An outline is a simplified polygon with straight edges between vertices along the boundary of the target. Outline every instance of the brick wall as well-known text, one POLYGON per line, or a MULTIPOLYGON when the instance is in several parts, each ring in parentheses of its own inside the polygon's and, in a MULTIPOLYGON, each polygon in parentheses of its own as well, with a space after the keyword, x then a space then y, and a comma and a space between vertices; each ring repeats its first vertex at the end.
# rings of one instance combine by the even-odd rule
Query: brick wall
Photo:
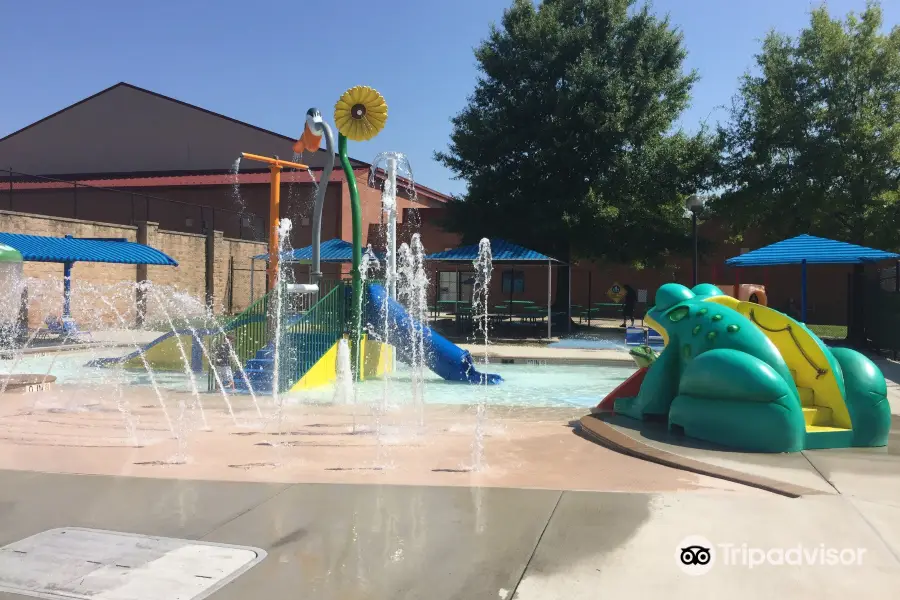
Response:
MULTIPOLYGON (((134 287, 138 274, 137 266, 102 263, 74 263, 72 270, 71 308, 73 316, 79 323, 112 325, 120 319, 129 324, 135 322, 134 287)), ((156 285, 176 288, 187 293, 202 305, 205 301, 206 283, 206 236, 161 230, 157 223, 147 223, 147 244, 172 257, 179 263, 179 267, 147 266, 148 279, 156 285)), ((230 265, 233 257, 234 271, 232 310, 236 313, 248 307, 250 298, 250 257, 266 252, 264 243, 226 238, 219 231, 215 232, 214 301, 216 311, 221 314, 227 305, 230 265)), ((137 242, 138 227, 6 211, 0 211, 0 231, 33 235, 60 237, 67 235, 82 238, 121 238, 137 242)), ((63 265, 58 263, 25 262, 24 273, 29 278, 29 320, 32 327, 39 326, 47 315, 61 313, 63 300, 63 265)), ((264 265, 257 262, 256 298, 265 293, 264 265)), ((150 320, 165 319, 151 301, 148 306, 150 320)))
MULTIPOLYGON (((232 312, 236 314, 246 309, 250 305, 251 275, 250 270, 252 257, 266 252, 265 244, 244 241, 235 239, 223 238, 222 243, 224 255, 233 259, 233 281, 232 312)), ((266 293, 266 284, 265 261, 255 261, 255 274, 253 278, 254 292, 253 297, 257 299, 266 293)), ((217 260, 216 274, 222 273, 225 278, 222 285, 217 282, 216 287, 217 297, 223 306, 227 305, 226 292, 227 288, 226 284, 228 273, 228 262, 225 258, 224 265, 220 270, 221 260, 217 260)), ((215 255, 220 256, 218 248, 215 255)))

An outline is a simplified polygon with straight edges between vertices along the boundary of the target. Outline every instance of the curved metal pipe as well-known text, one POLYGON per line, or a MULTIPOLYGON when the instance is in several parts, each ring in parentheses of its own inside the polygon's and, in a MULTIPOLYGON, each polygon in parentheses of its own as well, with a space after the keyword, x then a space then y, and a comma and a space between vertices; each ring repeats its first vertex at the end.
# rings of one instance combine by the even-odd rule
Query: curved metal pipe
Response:
POLYGON ((312 229, 312 262, 310 276, 310 282, 316 284, 320 282, 322 277, 320 255, 322 214, 328 185, 333 170, 335 157, 333 133, 328 123, 322 120, 315 124, 321 127, 325 139, 327 152, 329 160, 326 161, 319 183, 315 199, 312 229))

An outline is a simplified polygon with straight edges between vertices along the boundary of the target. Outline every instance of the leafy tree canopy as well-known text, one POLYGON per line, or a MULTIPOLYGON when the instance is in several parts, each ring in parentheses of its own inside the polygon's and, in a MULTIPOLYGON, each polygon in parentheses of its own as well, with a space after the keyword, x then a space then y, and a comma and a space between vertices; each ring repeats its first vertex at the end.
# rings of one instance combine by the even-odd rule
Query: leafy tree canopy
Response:
POLYGON ((449 225, 469 240, 484 235, 500 237, 567 259, 570 255, 650 263, 662 261, 667 252, 689 245, 682 199, 700 187, 717 159, 715 144, 705 130, 693 136, 672 129, 675 121, 688 104, 696 74, 683 72, 684 51, 680 33, 634 0, 545 0, 536 8, 531 0, 516 0, 475 53, 481 75, 465 109, 454 118, 449 149, 435 157, 468 183, 467 195, 450 204, 449 225))
POLYGON ((898 248, 897 220, 900 215, 898 180, 900 176, 900 27, 882 34, 882 13, 878 4, 871 2, 860 16, 850 14, 845 20, 833 19, 824 6, 812 12, 810 25, 796 39, 773 32, 768 35, 756 60, 759 73, 745 75, 733 104, 730 123, 721 129, 724 148, 721 183, 725 191, 715 205, 715 211, 727 218, 737 235, 751 227, 775 240, 806 232, 884 248, 898 248))

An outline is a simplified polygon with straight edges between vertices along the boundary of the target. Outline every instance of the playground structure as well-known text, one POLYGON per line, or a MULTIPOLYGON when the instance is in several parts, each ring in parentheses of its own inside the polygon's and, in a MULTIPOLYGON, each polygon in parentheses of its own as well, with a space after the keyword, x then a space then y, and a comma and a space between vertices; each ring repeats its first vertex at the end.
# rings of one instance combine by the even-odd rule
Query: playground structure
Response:
POLYGON ((884 376, 868 358, 848 348, 829 348, 803 324, 771 308, 724 295, 718 287, 705 283, 690 289, 675 283, 660 287, 656 299, 645 320, 664 337, 665 349, 598 404, 598 412, 610 411, 640 420, 666 418, 670 429, 681 429, 686 436, 744 451, 761 452, 794 452, 807 449, 886 446, 891 419, 884 376))
POLYGON ((724 294, 743 302, 749 302, 766 306, 768 305, 768 298, 765 286, 760 284, 715 284, 718 289, 724 294), (737 286, 738 292, 734 293, 737 286))
MULTIPOLYGON (((252 393, 275 393, 329 384, 337 379, 337 348, 342 339, 348 339, 351 353, 351 371, 356 381, 380 376, 393 370, 395 354, 411 365, 417 358, 408 350, 419 340, 418 360, 446 380, 472 383, 497 384, 501 377, 477 372, 470 354, 442 337, 397 302, 396 191, 396 160, 388 161, 387 182, 383 202, 392 231, 388 234, 387 289, 375 283, 364 284, 362 277, 362 226, 359 194, 347 152, 347 139, 362 141, 373 138, 383 127, 387 118, 387 106, 380 94, 367 86, 348 89, 335 106, 335 121, 339 129, 338 154, 349 185, 352 222, 351 284, 321 281, 321 218, 327 185, 318 186, 314 209, 312 250, 310 263, 310 281, 306 284, 286 283, 281 273, 282 247, 280 217, 280 173, 285 168, 307 169, 307 165, 244 152, 241 157, 270 165, 270 223, 268 243, 268 293, 220 329, 173 330, 125 356, 95 360, 91 364, 98 366, 120 365, 139 369, 145 362, 154 369, 176 371, 187 369, 196 373, 207 373, 210 392, 223 383, 216 380, 210 357, 224 344, 242 366, 234 381, 235 391, 252 393), (290 307, 291 303, 274 302, 281 294, 304 294, 310 298, 309 307, 301 312, 282 307, 279 319, 274 318, 279 306, 290 307), (369 326, 371 336, 363 335, 363 318, 369 326)), ((323 135, 328 152, 333 155, 332 133, 317 108, 308 109, 303 133, 292 149, 298 153, 318 150, 323 135)), ((334 161, 326 161, 326 178, 334 161)))

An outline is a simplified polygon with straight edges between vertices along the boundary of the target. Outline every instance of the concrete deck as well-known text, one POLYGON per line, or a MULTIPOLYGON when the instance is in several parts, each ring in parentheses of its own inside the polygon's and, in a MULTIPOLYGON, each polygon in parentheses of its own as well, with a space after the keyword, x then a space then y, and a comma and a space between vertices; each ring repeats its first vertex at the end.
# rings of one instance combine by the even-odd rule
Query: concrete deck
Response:
MULTIPOLYGON (((594 493, 569 491, 401 486, 238 483, 52 474, 0 471, 0 546, 51 528, 73 526, 257 547, 268 553, 264 561, 209 597, 215 600, 258 598, 348 598, 572 600, 601 598, 714 598, 755 599, 766 595, 789 598, 889 597, 900 581, 900 506, 861 506, 839 496, 815 496, 794 500, 768 495, 707 493, 594 493), (861 566, 731 566, 719 557, 711 572, 699 578, 683 574, 675 558, 682 540, 693 535, 705 536, 714 544, 747 544, 752 547, 864 548, 861 566)), ((2 598, 21 599, 25 596, 2 594, 2 598)))
POLYGON ((284 407, 280 427, 272 397, 259 397, 261 419, 249 396, 231 397, 234 421, 219 394, 204 394, 202 399, 208 430, 203 430, 201 416, 191 394, 161 390, 177 439, 170 430, 155 393, 145 387, 129 389, 119 408, 113 390, 59 385, 44 393, 0 395, 0 469, 69 473, 212 480, 513 487, 615 491, 744 490, 744 486, 644 462, 592 444, 575 435, 568 423, 579 416, 582 409, 491 407, 483 425, 485 470, 472 472, 475 414, 472 406, 426 406, 421 416, 413 409, 396 408, 376 419, 369 409, 351 406, 289 404, 284 407), (136 429, 132 437, 125 424, 124 408, 136 429))
MULTIPOLYGON (((415 415, 395 413, 385 422, 392 435, 376 440, 370 422, 341 408, 294 406, 285 411, 281 436, 270 419, 260 422, 248 397, 235 404, 236 425, 217 396, 203 396, 210 431, 196 430, 197 416, 189 409, 190 394, 166 393, 173 416, 184 406, 189 413, 184 464, 171 464, 180 446, 169 433, 153 393, 143 388, 127 390, 140 441, 135 446, 111 397, 100 400, 96 390, 59 387, 52 392, 2 396, 0 416, 0 547, 56 527, 81 527, 256 547, 267 551, 266 559, 208 597, 217 600, 256 598, 530 600, 592 600, 596 598, 804 598, 891 597, 900 586, 900 491, 894 442, 888 451, 820 451, 782 457, 747 455, 679 446, 646 430, 644 441, 703 460, 811 488, 815 493, 792 499, 634 459, 577 438, 565 423, 578 412, 570 409, 490 410, 485 451, 486 472, 468 472, 473 426, 471 407, 434 408, 425 413, 426 428, 408 427, 415 415), (765 551, 797 549, 797 556, 815 560, 827 550, 851 550, 863 560, 857 564, 757 565, 729 561, 724 545, 765 551), (715 554, 710 572, 701 576, 686 575, 678 559, 687 538, 704 537, 715 554)), ((891 383, 893 411, 900 417, 900 386, 891 383)), ((0 598, 23 600, 25 596, 0 592, 0 598)), ((891 364, 884 371, 896 383, 891 364)))

